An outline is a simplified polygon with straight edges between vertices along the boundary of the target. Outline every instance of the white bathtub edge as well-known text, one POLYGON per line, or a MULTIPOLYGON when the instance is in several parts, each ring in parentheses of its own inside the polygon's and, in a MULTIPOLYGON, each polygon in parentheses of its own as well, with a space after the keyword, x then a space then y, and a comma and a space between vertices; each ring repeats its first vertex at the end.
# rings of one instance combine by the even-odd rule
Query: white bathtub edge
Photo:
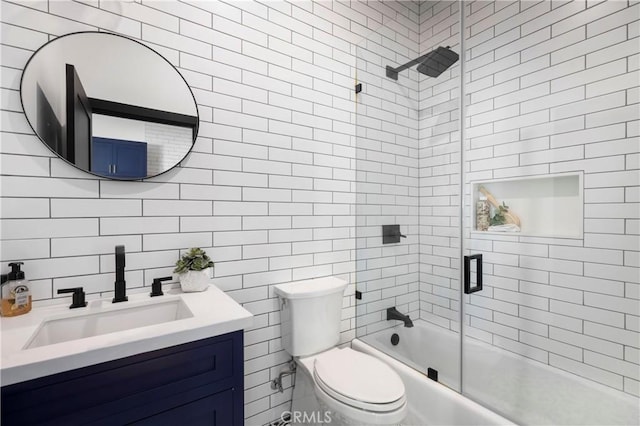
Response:
POLYGON ((358 339, 354 339, 351 343, 353 349, 375 356, 388 364, 398 373, 404 382, 410 409, 414 416, 420 416, 412 420, 416 424, 479 425, 515 425, 512 422, 441 384, 434 382, 421 373, 385 354, 358 339), (427 409, 418 411, 418 407, 427 409), (429 411, 429 407, 437 408, 429 411))

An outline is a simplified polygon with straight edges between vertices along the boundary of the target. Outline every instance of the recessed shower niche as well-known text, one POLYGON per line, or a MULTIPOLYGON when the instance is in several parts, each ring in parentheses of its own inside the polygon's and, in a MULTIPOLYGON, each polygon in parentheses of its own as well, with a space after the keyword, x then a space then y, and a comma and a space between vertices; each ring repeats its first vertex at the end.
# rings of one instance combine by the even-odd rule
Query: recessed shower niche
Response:
POLYGON ((480 181, 471 182, 471 222, 472 233, 517 235, 547 237, 574 238, 583 238, 583 177, 582 173, 547 175, 530 177, 480 181), (486 197, 490 208, 490 216, 495 219, 495 214, 500 211, 494 204, 507 206, 512 219, 519 222, 519 231, 514 229, 508 229, 504 231, 498 231, 499 227, 490 226, 488 230, 479 229, 477 220, 479 212, 478 201, 486 197))

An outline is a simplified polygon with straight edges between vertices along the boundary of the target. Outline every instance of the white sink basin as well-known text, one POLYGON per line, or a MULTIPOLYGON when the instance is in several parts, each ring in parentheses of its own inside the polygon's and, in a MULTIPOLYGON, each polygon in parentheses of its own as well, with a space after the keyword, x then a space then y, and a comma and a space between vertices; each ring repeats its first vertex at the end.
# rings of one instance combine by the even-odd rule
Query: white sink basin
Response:
POLYGON ((35 303, 31 313, 14 317, 0 317, 0 379, 3 386, 53 374, 199 340, 247 328, 252 324, 252 314, 218 288, 211 284, 206 291, 194 293, 182 293, 178 287, 165 290, 165 296, 151 298, 146 288, 135 289, 131 291, 127 302, 112 304, 112 297, 90 300, 85 308, 69 309, 69 300, 61 300, 57 303, 39 305, 35 303))
POLYGON ((127 308, 79 315, 63 318, 51 319, 43 321, 38 329, 32 335, 25 347, 27 349, 96 336, 126 330, 169 322, 193 317, 192 313, 181 299, 175 299, 166 302, 128 307, 127 308))

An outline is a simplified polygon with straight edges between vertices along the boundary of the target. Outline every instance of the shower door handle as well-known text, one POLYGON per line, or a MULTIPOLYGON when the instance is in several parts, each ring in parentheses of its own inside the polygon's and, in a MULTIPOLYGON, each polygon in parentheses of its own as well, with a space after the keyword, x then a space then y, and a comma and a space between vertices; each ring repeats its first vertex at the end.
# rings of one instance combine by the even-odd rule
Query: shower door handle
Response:
POLYGON ((482 254, 476 254, 469 256, 464 256, 464 293, 468 294, 480 291, 482 290, 482 254), (476 261, 476 285, 473 287, 471 287, 471 261, 475 259, 476 261))

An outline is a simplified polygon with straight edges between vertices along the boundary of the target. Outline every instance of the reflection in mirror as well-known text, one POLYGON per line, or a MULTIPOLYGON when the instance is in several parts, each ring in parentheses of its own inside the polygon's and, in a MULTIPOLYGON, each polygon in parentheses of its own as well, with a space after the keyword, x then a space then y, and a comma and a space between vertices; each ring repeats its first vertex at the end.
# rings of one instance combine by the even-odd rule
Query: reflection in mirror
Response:
POLYGON ((198 115, 194 97, 184 78, 169 62, 153 50, 136 41, 114 34, 91 32, 81 32, 60 37, 44 45, 31 57, 24 70, 21 85, 21 98, 27 119, 40 139, 57 155, 79 168, 94 174, 115 179, 140 179, 158 175, 174 167, 188 154, 195 140, 198 126, 198 115))
POLYGON ((116 117, 93 113, 92 132, 94 138, 100 138, 116 140, 146 141, 147 176, 155 176, 169 169, 182 160, 184 153, 188 151, 192 144, 192 132, 190 128, 147 121, 116 117))

